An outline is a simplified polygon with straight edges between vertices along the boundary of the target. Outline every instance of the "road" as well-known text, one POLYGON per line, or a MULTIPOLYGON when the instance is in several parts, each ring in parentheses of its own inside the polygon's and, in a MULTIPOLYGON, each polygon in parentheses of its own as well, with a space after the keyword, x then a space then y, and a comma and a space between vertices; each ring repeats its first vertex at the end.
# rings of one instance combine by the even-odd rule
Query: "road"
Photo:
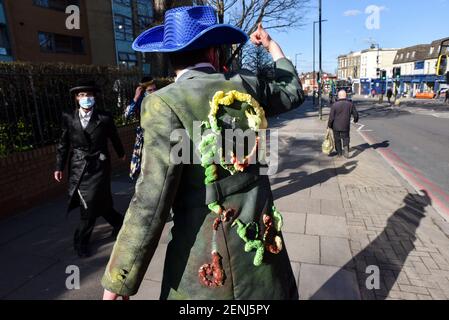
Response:
POLYGON ((449 207, 449 106, 439 103, 424 101, 409 101, 397 106, 391 107, 387 104, 381 104, 365 99, 354 99, 360 113, 359 129, 374 142, 380 143, 379 148, 388 149, 399 159, 408 172, 412 172, 417 179, 418 184, 429 190, 444 203, 449 207))

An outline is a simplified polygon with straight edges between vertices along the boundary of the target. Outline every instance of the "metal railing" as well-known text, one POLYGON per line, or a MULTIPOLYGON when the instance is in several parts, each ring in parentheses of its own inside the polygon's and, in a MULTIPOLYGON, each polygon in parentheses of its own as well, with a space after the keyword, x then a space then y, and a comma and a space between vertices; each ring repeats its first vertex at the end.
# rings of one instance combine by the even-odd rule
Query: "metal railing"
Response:
POLYGON ((0 63, 0 157, 16 152, 24 151, 53 144, 59 139, 61 115, 63 111, 69 112, 75 110, 75 99, 70 96, 69 89, 81 81, 94 80, 101 89, 97 97, 97 105, 113 114, 117 125, 122 126, 126 124, 125 120, 122 115, 124 110, 134 96, 135 88, 142 76, 139 72, 110 67, 50 65, 16 64, 0 63))

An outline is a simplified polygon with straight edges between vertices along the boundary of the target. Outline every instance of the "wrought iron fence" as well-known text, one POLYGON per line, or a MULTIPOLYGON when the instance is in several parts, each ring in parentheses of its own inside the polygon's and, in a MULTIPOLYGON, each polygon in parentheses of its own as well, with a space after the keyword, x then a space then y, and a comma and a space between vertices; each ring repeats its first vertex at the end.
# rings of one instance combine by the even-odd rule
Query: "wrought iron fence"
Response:
MULTIPOLYGON (((135 88, 142 76, 138 71, 122 69, 114 67, 86 66, 76 66, 60 64, 0 63, 0 156, 53 144, 58 140, 60 132, 60 122, 63 111, 73 111, 76 107, 74 98, 70 96, 69 89, 81 81, 88 80, 94 80, 101 89, 98 98, 97 105, 113 114, 117 125, 122 126, 127 124, 122 115, 124 110, 134 96, 135 88)), ((169 81, 162 81, 160 85, 165 85, 169 81)))

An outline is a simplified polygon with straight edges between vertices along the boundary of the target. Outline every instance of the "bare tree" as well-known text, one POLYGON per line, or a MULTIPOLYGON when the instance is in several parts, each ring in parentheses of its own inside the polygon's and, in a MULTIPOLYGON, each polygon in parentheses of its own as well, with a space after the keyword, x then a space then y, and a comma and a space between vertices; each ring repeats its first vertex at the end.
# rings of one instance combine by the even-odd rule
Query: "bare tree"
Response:
POLYGON ((310 0, 220 0, 206 0, 202 2, 208 4, 216 8, 219 17, 228 23, 236 26, 247 33, 251 33, 256 30, 258 23, 263 22, 266 29, 281 29, 285 30, 289 28, 301 26, 303 22, 304 15, 310 7, 310 0))
POLYGON ((266 50, 262 47, 258 47, 252 44, 247 44, 244 48, 240 67, 244 66, 247 69, 253 72, 260 78, 270 78, 273 74, 273 61, 271 57, 266 50))
MULTIPOLYGON (((204 0, 203 3, 208 4, 216 8, 220 23, 226 22, 239 28, 248 34, 252 33, 256 30, 259 23, 263 21, 265 29, 274 29, 282 31, 303 25, 304 21, 304 17, 310 7, 310 0, 219 0, 204 0)), ((243 44, 235 50, 231 57, 231 60, 235 59, 240 53, 243 48, 243 44)))

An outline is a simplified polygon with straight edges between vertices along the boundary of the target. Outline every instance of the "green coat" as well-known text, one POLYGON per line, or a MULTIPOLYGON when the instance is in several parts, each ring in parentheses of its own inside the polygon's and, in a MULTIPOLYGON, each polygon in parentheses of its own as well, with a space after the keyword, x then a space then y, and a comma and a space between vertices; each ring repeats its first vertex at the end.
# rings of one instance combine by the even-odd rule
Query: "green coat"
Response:
MULTIPOLYGON (((198 273, 201 266, 212 262, 211 253, 212 226, 217 216, 209 210, 206 204, 206 189, 204 183, 205 170, 201 165, 187 164, 171 164, 170 153, 180 139, 170 139, 173 130, 185 128, 191 138, 193 134, 193 122, 206 120, 210 110, 209 102, 217 91, 227 92, 233 90, 250 93, 265 109, 268 115, 278 114, 300 106, 305 98, 294 67, 288 59, 279 59, 276 64, 275 81, 268 83, 259 79, 248 72, 228 75, 217 73, 211 68, 188 71, 175 83, 144 99, 141 121, 145 140, 142 161, 142 172, 138 180, 135 193, 125 218, 124 225, 119 235, 102 281, 104 288, 121 295, 131 296, 136 294, 155 251, 171 209, 174 213, 174 226, 171 231, 171 240, 168 246, 163 277, 161 299, 220 300, 275 300, 298 299, 297 287, 285 247, 278 255, 265 253, 262 265, 257 267, 253 264, 255 252, 245 252, 245 243, 230 222, 224 224, 218 229, 216 240, 226 278, 222 287, 210 288, 200 283, 198 273)), ((256 222, 263 232, 263 215, 272 212, 273 199, 268 177, 250 173, 245 175, 239 173, 221 185, 225 198, 220 200, 223 207, 234 209, 244 224, 256 222)), ((227 109, 233 118, 247 119, 242 108, 227 109)), ((224 177, 224 169, 219 176, 224 177)))

